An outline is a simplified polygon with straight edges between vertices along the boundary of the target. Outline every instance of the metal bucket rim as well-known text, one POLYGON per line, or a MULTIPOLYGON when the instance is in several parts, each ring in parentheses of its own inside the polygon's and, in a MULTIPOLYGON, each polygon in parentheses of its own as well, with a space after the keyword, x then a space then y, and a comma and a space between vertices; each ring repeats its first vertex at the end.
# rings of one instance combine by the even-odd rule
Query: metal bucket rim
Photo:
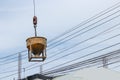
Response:
POLYGON ((37 36, 39 37, 30 37, 27 39, 25 40, 28 41, 29 39, 36 38, 42 38, 46 40, 46 41, 48 40, 44 37, 41 37, 37 36))

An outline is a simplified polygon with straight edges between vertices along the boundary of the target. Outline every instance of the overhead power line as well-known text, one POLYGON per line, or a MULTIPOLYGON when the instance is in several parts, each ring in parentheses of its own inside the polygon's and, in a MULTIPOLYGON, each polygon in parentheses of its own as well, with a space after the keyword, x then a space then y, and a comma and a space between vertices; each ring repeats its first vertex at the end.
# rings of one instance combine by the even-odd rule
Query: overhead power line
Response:
MULTIPOLYGON (((105 23, 113 19, 119 16, 120 15, 114 17, 114 18, 110 19, 109 20, 104 22, 105 23)), ((100 24, 101 25, 104 23, 100 24)), ((59 59, 60 59, 60 58, 59 57, 59 59)))
MULTIPOLYGON (((99 20, 99 21, 97 21, 69 35, 64 38, 61 39, 55 43, 54 43, 54 45, 48 49, 49 50, 56 47, 57 46, 62 44, 74 38, 83 35, 84 33, 88 32, 114 19, 119 17, 120 15, 118 15, 104 22, 99 24, 97 26, 95 26, 85 31, 81 32, 83 30, 94 25, 95 24, 99 22, 112 16, 113 15, 119 12, 120 12, 120 10, 119 10, 99 20), (68 37, 70 37, 69 39, 68 37), (77 34, 77 33, 79 33, 77 34), (81 32, 81 33, 80 33, 81 32), (75 34, 76 34, 76 35, 75 34), (67 39, 68 38, 68 39, 67 39)), ((50 46, 48 45, 48 47, 50 46)))
POLYGON ((67 34, 73 31, 74 30, 78 29, 79 27, 84 25, 102 16, 110 12, 111 11, 112 11, 120 7, 120 2, 118 2, 118 3, 108 8, 103 11, 102 11, 94 16, 82 22, 76 26, 72 28, 58 36, 54 38, 49 41, 50 43, 60 38, 61 37, 62 37, 67 34))
MULTIPOLYGON (((76 51, 73 51, 73 52, 66 54, 58 58, 55 58, 54 60, 49 61, 41 65, 45 65, 45 64, 48 64, 52 62, 60 59, 64 57, 66 57, 73 54, 73 53, 75 54, 83 50, 87 49, 86 49, 106 41, 114 38, 120 36, 120 34, 117 34, 117 35, 111 37, 104 40, 103 41, 98 42, 89 46, 86 47, 76 51)), ((69 62, 71 62, 71 61, 69 61, 59 65, 60 65, 56 66, 54 68, 60 66, 60 65, 68 64, 69 62)), ((80 59, 85 57, 88 56, 88 54, 84 56, 78 58, 74 60, 80 59)), ((40 66, 40 65, 35 66, 29 69, 33 69, 40 66)), ((29 68, 30 67, 33 66, 32 64, 32 65, 25 68, 29 68)), ((91 55, 91 53, 89 55, 91 55)), ((108 47, 108 48, 110 48, 108 47)), ((34 65, 36 65, 34 64, 34 65)), ((95 53, 94 54, 95 54, 95 53)))
POLYGON ((104 48, 91 53, 85 55, 80 57, 73 60, 69 61, 66 62, 61 64, 54 67, 53 66, 53 70, 55 67, 58 67, 62 65, 67 64, 80 59, 88 56, 96 53, 104 50, 118 45, 120 44, 120 42, 115 44, 114 44, 110 46, 104 48))
MULTIPOLYGON (((8 58, 10 55, 0 58, 1 59, 3 58, 4 59, 4 58, 8 58)), ((118 6, 116 7, 117 8, 118 6)), ((120 6, 120 5, 119 5, 120 6)), ((58 38, 57 38, 58 39, 58 38)), ((27 51, 27 50, 26 50, 27 51)), ((14 54, 13 54, 14 55, 14 54)), ((12 55, 11 56, 12 56, 12 55)))
POLYGON ((0 78, 0 80, 4 80, 5 78, 10 77, 16 75, 17 75, 17 73, 13 73, 13 74, 8 75, 0 78))
MULTIPOLYGON (((84 33, 97 27, 98 26, 102 25, 114 19, 119 17, 120 15, 118 15, 114 17, 98 25, 89 29, 88 30, 83 32, 84 33)), ((110 15, 108 16, 110 16, 118 12, 120 11, 118 11, 114 13, 110 15)), ((81 34, 77 35, 78 36, 81 34)), ((106 18, 106 17, 105 16, 105 18, 106 18)), ((61 44, 62 44, 62 43, 61 42, 61 44)))
POLYGON ((50 56, 49 59, 55 56, 62 54, 62 53, 67 51, 71 49, 76 47, 77 46, 84 43, 85 42, 86 42, 97 37, 101 35, 114 28, 120 25, 120 23, 118 24, 116 24, 116 25, 109 28, 93 36, 84 40, 77 43, 68 48, 61 51, 55 54, 50 56))
MULTIPOLYGON (((6 65, 19 61, 17 60, 11 60, 13 61, 8 61, 0 64, 0 66, 6 65)), ((26 59, 27 57, 28 56, 24 56, 23 58, 22 56, 22 59, 26 59)))
MULTIPOLYGON (((69 70, 62 70, 57 72, 57 71, 53 73, 52 72, 49 72, 49 74, 46 73, 44 75, 48 75, 51 76, 54 75, 54 78, 56 76, 64 75, 70 72, 73 72, 73 71, 80 70, 80 69, 85 69, 85 68, 88 68, 93 66, 96 66, 97 67, 98 66, 98 68, 103 67, 100 63, 96 63, 96 64, 94 62, 93 63, 91 63, 92 65, 86 65, 82 67, 74 68, 69 70), (50 75, 50 74, 52 74, 50 75), (58 74, 58 75, 57 75, 58 74)), ((107 64, 108 66, 119 62, 119 60, 107 64)))
MULTIPOLYGON (((85 61, 82 61, 82 62, 75 63, 70 65, 68 65, 63 67, 61 67, 57 69, 53 69, 45 72, 44 75, 53 74, 53 73, 62 72, 63 71, 73 70, 72 70, 80 67, 80 68, 83 68, 83 67, 89 66, 89 67, 93 65, 95 66, 95 65, 101 65, 102 64, 102 66, 99 67, 103 67, 103 63, 102 62, 103 62, 103 57, 101 57, 101 58, 97 57, 98 59, 95 58, 95 59, 93 58, 85 61), (96 64, 94 65, 94 64, 96 64)), ((117 58, 120 57, 120 55, 116 57, 108 58, 108 60, 116 59, 117 58)), ((115 61, 108 64, 107 65, 110 65, 119 62, 119 60, 115 61)))
POLYGON ((28 50, 24 50, 13 54, 8 55, 4 57, 0 57, 0 60, 3 59, 9 58, 15 56, 13 55, 18 55, 18 53, 23 53, 27 51, 28 50))
MULTIPOLYGON (((96 28, 96 27, 104 24, 120 16, 120 15, 118 15, 114 17, 98 25, 92 28, 91 29, 96 28)), ((64 56, 60 57, 59 59, 63 57, 66 57, 64 56)), ((71 54, 75 53, 77 52, 73 52, 71 54)), ((54 59, 57 60, 57 59, 58 58, 54 59)), ((79 49, 78 51, 80 51, 79 49)), ((54 61, 53 59, 52 61, 54 61)), ((48 63, 50 63, 49 61, 48 63)), ((88 30, 87 29, 87 31, 88 31, 88 30)), ((90 45, 90 47, 91 47, 91 46, 90 45)), ((67 55, 68 55, 68 54, 67 53, 67 55)), ((90 29, 89 29, 89 30, 90 30, 90 29)))
MULTIPOLYGON (((116 37, 120 36, 120 34, 116 35, 105 40, 99 42, 91 45, 82 49, 81 50, 81 51, 85 49, 89 48, 96 45, 108 40, 112 39, 116 37)), ((118 24, 116 24, 116 25, 109 28, 103 31, 92 37, 90 39, 98 36, 105 33, 106 32, 112 29, 113 28, 114 28, 120 25, 120 23, 118 24)), ((66 51, 68 50, 64 50, 63 52, 60 53, 63 53, 65 51, 66 51)), ((76 45, 73 46, 75 46, 79 44, 78 42, 76 45)), ((72 47, 68 48, 71 49, 72 49, 72 47)), ((15 68, 17 66, 16 64, 15 68)), ((82 43, 84 42, 79 42, 82 43)), ((58 54, 60 54, 59 52, 58 54)), ((9 61, 8 63, 10 63, 9 61)), ((26 68, 28 68, 27 66, 26 68)), ((70 55, 70 54, 69 53, 69 55, 70 55)), ((55 55, 54 54, 54 56, 55 56, 55 55)), ((63 57, 63 56, 62 55, 62 57, 63 57)), ((26 58, 26 57, 25 56, 25 58, 26 58)), ((49 59, 50 59, 50 58, 49 57, 49 59)), ((6 63, 5 62, 5 64, 6 64, 6 63)), ((32 65, 33 65, 33 64, 32 63, 32 65)), ((8 72, 9 72, 9 71, 8 70, 8 72)))
MULTIPOLYGON (((117 50, 113 52, 112 52, 90 59, 77 63, 71 64, 70 66, 69 65, 68 66, 66 66, 64 68, 68 68, 71 67, 71 68, 75 68, 76 66, 79 65, 78 68, 80 66, 83 66, 79 64, 83 64, 84 63, 86 66, 85 67, 88 66, 87 64, 92 64, 96 62, 99 61, 99 60, 102 61, 102 59, 103 57, 109 57, 116 54, 119 54, 119 52, 120 50, 117 50), (71 65, 73 65, 72 67, 71 65), (75 67, 73 67, 74 65, 75 67), (96 60, 98 60, 96 61, 96 60), (91 62, 89 63, 89 62, 91 62), (78 64, 76 65, 76 64, 78 64)), ((15 75, 15 74, 7 75, 7 76, 1 78, 0 79, 3 79, 3 78, 10 77, 11 75, 15 75)), ((107 64, 107 65, 113 64, 119 61, 115 61, 107 64)), ((113 57, 112 58, 108 58, 108 59, 114 59, 115 58, 116 59, 116 57, 118 58, 120 55, 119 56, 113 57)), ((49 69, 50 70, 49 72, 47 71, 48 73, 52 74, 52 72, 50 72, 51 71, 51 69, 49 69)), ((56 69, 56 70, 60 70, 60 72, 64 71, 64 70, 56 69)), ((44 74, 48 75, 45 72, 44 74)), ((52 68, 52 69, 55 69, 55 68, 52 68)), ((55 73, 58 73, 54 71, 55 73)), ((60 68, 63 69, 63 68, 60 68)), ((11 72, 11 71, 8 71, 11 72)), ((81 68, 81 67, 80 67, 81 68)), ((82 67, 83 68, 83 67, 82 67)), ((69 70, 69 69, 68 69, 69 70)), ((53 70, 52 70, 53 71, 53 70)), ((4 72, 5 73, 5 72, 4 72)))
POLYGON ((120 65, 116 65, 118 66, 114 66, 113 69, 118 68, 120 67, 120 65))
MULTIPOLYGON (((8 63, 10 63, 9 61, 8 63)), ((13 62, 13 61, 12 60, 12 62, 13 62)))
POLYGON ((80 68, 78 67, 82 68, 87 66, 90 67, 92 65, 96 64, 97 65, 101 65, 102 63, 102 66, 99 67, 103 67, 103 63, 103 59, 106 58, 108 62, 106 65, 111 65, 115 63, 118 63, 120 59, 119 56, 120 58, 120 49, 118 50, 117 50, 110 52, 106 54, 105 54, 95 57, 85 60, 78 62, 65 66, 61 65, 64 67, 57 68, 59 67, 55 67, 57 66, 50 68, 46 70, 44 70, 44 75, 52 74, 55 73, 64 71, 71 70, 76 68, 80 68))
POLYGON ((15 70, 11 70, 2 72, 0 74, 3 74, 16 72, 18 71, 16 68, 15 70))
MULTIPOLYGON (((90 22, 91 22, 91 21, 100 17, 103 15, 104 15, 110 12, 111 11, 112 11, 120 7, 120 2, 114 5, 109 8, 108 8, 105 10, 92 17, 85 21, 79 24, 88 24, 86 23, 90 22)), ((61 37, 66 33, 71 32, 71 30, 75 30, 73 28, 69 30, 60 36, 56 36, 58 37, 51 40, 48 42, 51 43, 53 41, 55 41, 55 39, 59 39, 57 38, 61 37)), ((9 56, 1 57, 0 59, 4 59, 14 55, 17 54, 16 52, 15 54, 7 55, 9 56)), ((26 52, 28 50, 23 50, 25 51, 17 52, 19 53, 26 52)), ((80 27, 80 25, 79 26, 76 26, 76 28, 77 30, 77 27, 80 27)), ((33 1, 34 3, 34 0, 33 1)), ((81 26, 82 26, 83 25, 81 25, 81 26)), ((74 27, 74 28, 75 28, 75 27, 74 27)))
MULTIPOLYGON (((0 60, 1 64, 2 63, 12 60, 14 60, 18 59, 18 55, 17 55, 14 57, 7 58, 0 60)), ((26 56, 26 54, 21 55, 24 56, 26 56)))
MULTIPOLYGON (((67 64, 72 62, 83 58, 94 54, 105 50, 118 45, 120 44, 120 42, 115 44, 114 44, 104 48, 91 53, 85 55, 80 57, 73 60, 71 60, 67 62, 61 64, 57 66, 54 67, 56 67, 66 64, 67 64)), ((79 50, 72 52, 68 54, 64 55, 60 57, 50 61, 43 64, 42 65, 48 64, 52 62, 67 56, 71 54, 80 52, 80 50, 79 50)), ((27 70, 30 70, 34 68, 41 66, 39 65, 32 67, 27 70)), ((120 34, 119 33, 119 35, 120 35, 120 34)))
MULTIPOLYGON (((96 53, 104 50, 112 47, 120 44, 120 43, 116 43, 116 44, 110 46, 99 50, 89 54, 85 55, 86 56, 88 56, 88 55, 96 53)), ((33 69, 31 68, 26 70, 26 71, 31 70, 29 69, 33 69)), ((74 61, 73 60, 68 62, 67 63, 74 61)), ((4 76, 7 77, 12 76, 10 75, 8 76, 4 76)), ((77 58, 77 59, 74 60, 81 59, 79 58, 77 58)), ((3 77, 1 78, 0 79, 5 78, 3 77)), ((83 57, 80 57, 83 58, 84 57, 83 55, 83 57)), ((64 62, 63 66, 65 64, 64 62)), ((61 65, 62 65, 62 64, 61 63, 61 65)), ((12 73, 12 75, 13 75, 13 74, 12 73)))

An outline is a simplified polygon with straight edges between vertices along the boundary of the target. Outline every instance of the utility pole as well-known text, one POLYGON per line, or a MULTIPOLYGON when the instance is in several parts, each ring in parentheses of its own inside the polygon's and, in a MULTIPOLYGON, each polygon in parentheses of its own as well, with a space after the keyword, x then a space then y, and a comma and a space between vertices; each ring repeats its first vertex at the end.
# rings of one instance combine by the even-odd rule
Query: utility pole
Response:
POLYGON ((12 79, 15 80, 15 78, 12 79))
POLYGON ((42 74, 42 70, 43 66, 41 64, 40 66, 40 74, 42 74))
POLYGON ((22 66, 21 59, 21 53, 19 53, 18 56, 18 80, 21 80, 21 66, 22 68, 21 64, 22 66))
POLYGON ((103 57, 103 68, 108 68, 108 61, 106 57, 103 57))
POLYGON ((25 68, 23 68, 24 76, 24 80, 25 78, 25 68))

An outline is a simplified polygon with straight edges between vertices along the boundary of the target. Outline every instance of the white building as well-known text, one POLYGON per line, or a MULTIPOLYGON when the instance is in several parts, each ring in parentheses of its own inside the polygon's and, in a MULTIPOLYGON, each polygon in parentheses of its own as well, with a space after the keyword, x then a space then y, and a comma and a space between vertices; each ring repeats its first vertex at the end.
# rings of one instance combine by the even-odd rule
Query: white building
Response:
POLYGON ((89 69, 85 69, 76 71, 64 76, 54 78, 53 80, 120 80, 120 73, 118 72, 103 68, 87 68, 89 69))

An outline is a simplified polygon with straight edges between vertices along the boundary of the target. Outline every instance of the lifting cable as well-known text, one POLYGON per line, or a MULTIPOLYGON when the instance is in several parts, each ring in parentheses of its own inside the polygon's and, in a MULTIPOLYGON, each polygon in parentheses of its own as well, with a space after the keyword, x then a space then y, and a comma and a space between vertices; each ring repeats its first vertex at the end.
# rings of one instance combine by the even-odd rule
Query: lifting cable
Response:
POLYGON ((36 13, 35 7, 36 3, 35 5, 35 0, 33 0, 34 12, 34 17, 35 15, 35 11, 36 13))
POLYGON ((35 16, 36 14, 35 15, 36 10, 35 7, 36 9, 35 5, 36 7, 35 0, 33 0, 34 12, 33 22, 35 31, 35 37, 37 37, 37 29, 36 31, 37 23, 37 17, 35 16))

